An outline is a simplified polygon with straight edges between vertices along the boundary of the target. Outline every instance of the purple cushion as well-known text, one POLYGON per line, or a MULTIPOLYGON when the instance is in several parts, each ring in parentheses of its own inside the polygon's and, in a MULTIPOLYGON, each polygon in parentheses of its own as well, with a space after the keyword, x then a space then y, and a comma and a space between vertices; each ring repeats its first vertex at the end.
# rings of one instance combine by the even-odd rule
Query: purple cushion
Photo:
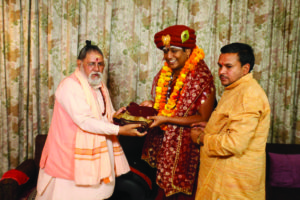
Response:
POLYGON ((290 188, 300 187, 300 154, 282 154, 270 153, 269 151, 270 163, 270 182, 271 186, 278 187, 292 187, 290 188))

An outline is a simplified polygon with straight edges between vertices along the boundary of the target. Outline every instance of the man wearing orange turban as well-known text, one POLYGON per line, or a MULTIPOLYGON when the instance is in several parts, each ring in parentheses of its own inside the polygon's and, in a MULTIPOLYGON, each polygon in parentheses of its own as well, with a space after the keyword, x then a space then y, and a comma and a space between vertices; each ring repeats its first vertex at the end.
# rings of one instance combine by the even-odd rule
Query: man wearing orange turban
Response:
POLYGON ((154 107, 158 111, 158 115, 150 117, 154 121, 150 127, 152 128, 147 134, 144 145, 142 154, 142 158, 146 161, 153 167, 157 168, 156 178, 156 182, 159 187, 156 200, 168 199, 182 199, 186 200, 195 198, 196 181, 199 164, 199 145, 192 142, 190 134, 191 129, 190 125, 196 122, 204 121, 208 120, 213 110, 215 101, 215 90, 213 78, 209 69, 204 61, 204 51, 196 46, 196 38, 195 31, 189 27, 182 25, 175 25, 167 28, 155 34, 154 41, 157 47, 163 51, 165 63, 163 67, 155 77, 153 82, 152 93, 153 100, 148 100, 141 103, 141 105, 154 107))

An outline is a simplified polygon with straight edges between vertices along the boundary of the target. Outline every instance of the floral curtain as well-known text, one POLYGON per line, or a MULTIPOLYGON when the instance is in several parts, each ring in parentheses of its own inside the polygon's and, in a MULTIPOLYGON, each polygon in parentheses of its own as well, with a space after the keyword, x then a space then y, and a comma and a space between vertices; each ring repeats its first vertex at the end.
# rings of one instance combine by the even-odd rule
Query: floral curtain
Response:
POLYGON ((54 100, 54 93, 60 81, 74 71, 78 52, 84 46, 85 40, 91 40, 103 50, 106 62, 105 75, 113 103, 116 109, 126 105, 132 101, 139 103, 150 98, 150 92, 153 78, 163 64, 163 56, 161 51, 156 48, 153 39, 155 33, 170 25, 179 24, 185 24, 195 29, 197 36, 197 45, 205 50, 206 55, 205 60, 214 76, 217 89, 217 99, 222 95, 223 88, 218 79, 218 68, 217 63, 221 46, 233 42, 242 42, 250 44, 255 49, 256 63, 253 74, 265 90, 268 96, 272 111, 271 127, 268 142, 277 143, 293 143, 300 144, 300 112, 298 108, 300 104, 299 94, 300 90, 300 4, 299 0, 150 0, 18 0, 0 0, 0 85, 1 89, 0 98, 0 176, 9 169, 14 168, 25 159, 33 157, 35 136, 39 134, 47 134, 52 115, 54 100))

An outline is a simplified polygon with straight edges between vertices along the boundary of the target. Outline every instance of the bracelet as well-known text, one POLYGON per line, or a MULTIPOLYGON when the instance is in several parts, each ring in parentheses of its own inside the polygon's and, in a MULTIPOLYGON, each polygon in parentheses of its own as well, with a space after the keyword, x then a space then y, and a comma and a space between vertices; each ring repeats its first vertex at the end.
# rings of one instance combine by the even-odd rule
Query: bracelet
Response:
POLYGON ((196 143, 197 141, 197 144, 202 145, 203 143, 199 140, 201 140, 201 136, 205 134, 202 132, 198 135, 197 139, 196 143))

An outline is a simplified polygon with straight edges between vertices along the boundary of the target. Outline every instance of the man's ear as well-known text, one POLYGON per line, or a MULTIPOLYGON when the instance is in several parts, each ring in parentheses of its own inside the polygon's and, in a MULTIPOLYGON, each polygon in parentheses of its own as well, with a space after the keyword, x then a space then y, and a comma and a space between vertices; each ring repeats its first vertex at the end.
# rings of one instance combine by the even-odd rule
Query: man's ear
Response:
POLYGON ((188 57, 191 55, 191 49, 186 49, 185 52, 186 52, 188 57))
POLYGON ((247 64, 243 65, 243 74, 245 75, 249 73, 250 68, 250 64, 249 63, 245 63, 247 64))
POLYGON ((77 66, 80 68, 82 61, 78 59, 77 60, 77 66))

